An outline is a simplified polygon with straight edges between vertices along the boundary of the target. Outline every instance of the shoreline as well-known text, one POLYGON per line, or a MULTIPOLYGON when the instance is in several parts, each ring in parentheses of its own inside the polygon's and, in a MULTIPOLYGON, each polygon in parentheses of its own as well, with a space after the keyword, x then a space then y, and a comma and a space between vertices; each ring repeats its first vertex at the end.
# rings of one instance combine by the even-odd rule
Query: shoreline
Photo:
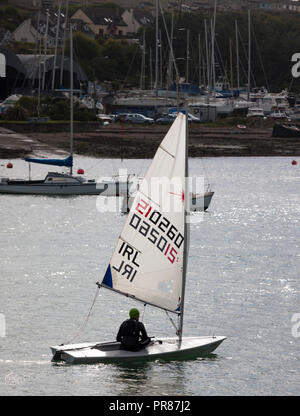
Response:
MULTIPOLYGON (((264 123, 260 120, 255 123, 251 121, 243 130, 234 125, 231 126, 221 122, 212 126, 197 124, 192 124, 189 130, 189 157, 256 156, 300 156, 300 138, 286 138, 272 137, 273 122, 269 120, 264 123)), ((74 153, 81 155, 105 158, 152 158, 160 143, 170 126, 166 125, 162 126, 158 125, 147 126, 127 125, 117 123, 106 126, 97 124, 93 130, 83 131, 74 125, 74 153)), ((54 132, 28 132, 24 134, 9 130, 8 125, 0 128, 0 159, 23 158, 30 155, 37 155, 41 156, 44 152, 58 154, 68 153, 70 137, 68 131, 54 132)))

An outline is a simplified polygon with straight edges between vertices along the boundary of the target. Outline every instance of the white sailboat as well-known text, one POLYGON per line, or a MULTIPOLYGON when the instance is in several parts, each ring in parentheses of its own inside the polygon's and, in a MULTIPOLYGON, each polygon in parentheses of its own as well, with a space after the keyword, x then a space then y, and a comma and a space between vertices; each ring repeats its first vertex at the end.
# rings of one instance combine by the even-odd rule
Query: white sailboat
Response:
POLYGON ((176 119, 160 145, 148 170, 139 188, 104 277, 99 286, 108 289, 135 300, 174 314, 178 316, 178 327, 176 327, 176 337, 153 339, 147 347, 137 352, 123 350, 119 342, 89 343, 52 346, 53 361, 63 361, 70 363, 124 362, 130 361, 161 359, 184 359, 208 354, 215 350, 226 337, 222 336, 209 336, 183 337, 183 325, 185 290, 189 243, 188 217, 189 213, 188 200, 188 187, 186 178, 188 177, 187 136, 187 127, 186 116, 180 112, 176 119), (156 178, 167 178, 166 192, 161 192, 157 186, 156 178))
POLYGON ((95 180, 73 175, 73 53, 72 26, 70 23, 70 153, 68 157, 64 159, 32 158, 25 158, 25 161, 29 163, 29 180, 19 179, 0 178, 0 194, 19 194, 42 195, 90 195, 113 196, 126 195, 131 184, 130 176, 122 177, 116 176, 102 181, 96 182, 95 180), (66 167, 70 169, 70 173, 49 172, 44 179, 38 180, 31 180, 30 175, 30 163, 35 163, 56 166, 66 167))

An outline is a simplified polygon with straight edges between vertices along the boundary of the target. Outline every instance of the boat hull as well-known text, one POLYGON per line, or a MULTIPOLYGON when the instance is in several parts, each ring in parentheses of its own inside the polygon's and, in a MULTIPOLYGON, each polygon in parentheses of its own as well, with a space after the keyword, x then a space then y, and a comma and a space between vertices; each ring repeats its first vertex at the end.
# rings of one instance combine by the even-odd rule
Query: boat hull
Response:
MULTIPOLYGON (((199 194, 191 196, 190 201, 190 211, 193 212, 199 212, 206 211, 208 208, 211 202, 214 192, 210 191, 208 191, 203 194, 199 194)), ((133 200, 134 202, 134 197, 131 197, 127 198, 127 205, 126 202, 126 198, 124 198, 123 203, 121 209, 122 213, 128 213, 132 206, 133 200)))
POLYGON ((37 183, 40 181, 13 181, 13 183, 0 183, 0 193, 7 194, 15 194, 46 195, 91 195, 114 196, 119 196, 127 194, 129 185, 125 182, 116 182, 97 184, 96 182, 75 184, 53 184, 37 183))
POLYGON ((137 352, 127 351, 121 348, 121 344, 116 342, 106 343, 89 343, 58 346, 51 347, 53 355, 52 361, 63 361, 69 364, 84 364, 107 363, 115 362, 126 363, 160 359, 161 360, 175 360, 190 359, 202 356, 206 356, 213 352, 227 337, 221 336, 211 336, 209 337, 184 337, 181 342, 176 338, 162 338, 153 341, 145 348, 137 352))

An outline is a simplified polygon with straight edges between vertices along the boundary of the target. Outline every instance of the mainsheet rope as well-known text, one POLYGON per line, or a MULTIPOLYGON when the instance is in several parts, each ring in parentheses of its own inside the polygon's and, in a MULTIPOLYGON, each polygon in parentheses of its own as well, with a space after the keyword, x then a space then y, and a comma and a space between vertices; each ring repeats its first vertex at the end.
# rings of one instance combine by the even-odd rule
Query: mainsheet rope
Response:
POLYGON ((85 328, 91 315, 92 310, 95 304, 97 297, 98 297, 101 286, 98 281, 97 284, 97 289, 91 306, 87 316, 81 327, 79 329, 77 333, 68 341, 64 344, 61 345, 63 345, 70 344, 85 328))

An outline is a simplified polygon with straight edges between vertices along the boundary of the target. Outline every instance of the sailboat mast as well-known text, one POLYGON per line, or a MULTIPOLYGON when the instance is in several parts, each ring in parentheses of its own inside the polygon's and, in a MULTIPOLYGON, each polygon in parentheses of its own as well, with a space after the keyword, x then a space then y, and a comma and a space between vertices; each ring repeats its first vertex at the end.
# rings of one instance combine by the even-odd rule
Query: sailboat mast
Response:
POLYGON ((248 11, 248 85, 247 98, 248 103, 250 99, 250 83, 251 65, 251 25, 250 8, 248 11))
POLYGON ((235 24, 236 40, 236 59, 237 77, 237 84, 238 94, 239 92, 240 86, 239 69, 239 51, 238 34, 238 27, 237 20, 235 20, 235 24))
POLYGON ((156 6, 155 25, 155 66, 155 86, 156 98, 158 95, 158 14, 159 0, 156 0, 156 6))
MULTIPOLYGON (((72 29, 72 25, 70 22, 70 154, 73 158, 73 44, 72 29)), ((72 172, 73 162, 70 168, 70 173, 72 176, 72 172)))
POLYGON ((67 28, 68 22, 68 16, 69 0, 66 0, 65 20, 64 32, 63 33, 62 52, 61 60, 60 77, 60 86, 64 85, 63 84, 63 77, 64 61, 65 53, 64 49, 65 45, 65 40, 67 28))
POLYGON ((182 340, 183 325, 184 309, 185 291, 186 281, 187 268, 188 254, 187 250, 188 234, 187 219, 189 207, 189 190, 188 183, 189 185, 188 160, 188 106, 186 102, 185 107, 186 126, 185 149, 185 176, 184 181, 185 179, 184 194, 184 233, 183 260, 182 279, 181 302, 180 313, 179 332, 178 330, 179 336, 179 342, 183 341, 182 340))
POLYGON ((52 77, 52 85, 51 89, 54 90, 55 84, 56 65, 57 53, 58 43, 59 31, 60 25, 61 9, 61 5, 62 5, 61 1, 59 2, 58 11, 57 23, 56 34, 55 46, 54 59, 52 77))

